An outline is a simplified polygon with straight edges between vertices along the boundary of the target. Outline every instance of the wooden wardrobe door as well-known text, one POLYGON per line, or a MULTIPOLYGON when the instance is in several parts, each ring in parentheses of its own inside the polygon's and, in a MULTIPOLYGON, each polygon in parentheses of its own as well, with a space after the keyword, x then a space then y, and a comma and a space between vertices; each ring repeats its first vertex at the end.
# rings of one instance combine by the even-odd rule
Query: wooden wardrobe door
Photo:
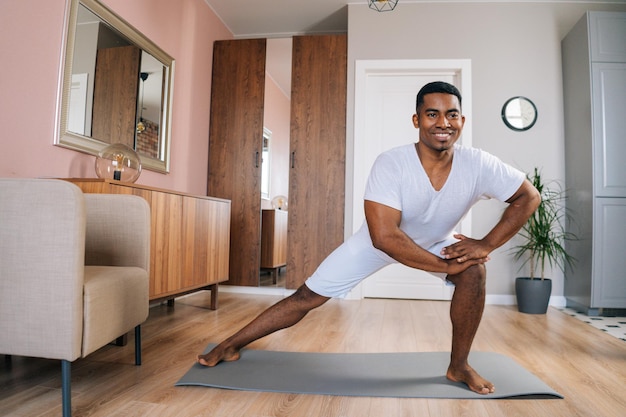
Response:
POLYGON ((291 117, 290 149, 292 158, 289 182, 288 260, 287 264, 286 287, 292 289, 299 287, 314 271, 322 260, 344 241, 346 114, 347 77, 347 35, 324 35, 320 36, 299 36, 293 38, 291 117))
POLYGON ((139 78, 141 55, 141 49, 132 45, 120 47, 98 49, 97 53, 94 83, 94 96, 92 126, 92 137, 107 143, 123 143, 134 149, 139 78))
POLYGON ((213 72, 211 88, 211 99, 209 144, 208 195, 231 200, 231 227, 229 285, 259 286, 261 197, 260 192, 263 125, 266 39, 215 41, 213 53, 213 72))

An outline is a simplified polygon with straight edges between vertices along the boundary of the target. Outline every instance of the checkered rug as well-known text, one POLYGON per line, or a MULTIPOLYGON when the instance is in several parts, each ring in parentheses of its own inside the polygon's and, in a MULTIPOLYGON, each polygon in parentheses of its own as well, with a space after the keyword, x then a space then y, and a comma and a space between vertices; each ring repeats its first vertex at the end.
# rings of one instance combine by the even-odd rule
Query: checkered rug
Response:
POLYGON ((608 316, 589 316, 570 308, 559 308, 560 311, 582 321, 615 337, 624 341, 626 341, 626 317, 608 316))

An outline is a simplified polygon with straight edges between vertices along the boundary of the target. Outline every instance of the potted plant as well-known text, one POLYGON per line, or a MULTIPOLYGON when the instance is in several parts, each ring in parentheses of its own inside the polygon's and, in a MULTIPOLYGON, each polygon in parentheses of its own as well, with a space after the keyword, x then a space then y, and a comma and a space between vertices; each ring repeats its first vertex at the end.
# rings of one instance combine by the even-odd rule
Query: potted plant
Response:
POLYGON ((548 306, 552 287, 552 280, 545 277, 545 269, 547 264, 551 267, 558 266, 564 273, 566 266, 571 266, 575 260, 565 249, 565 241, 576 239, 575 235, 565 229, 565 222, 570 220, 563 202, 565 195, 561 188, 551 189, 541 176, 541 172, 535 167, 533 174, 528 178, 541 195, 541 201, 537 209, 518 233, 522 240, 521 244, 512 248, 515 260, 524 259, 520 269, 529 263, 530 268, 530 277, 516 277, 516 294, 519 312, 533 314, 545 314, 548 306), (536 273, 538 268, 540 273, 536 273))

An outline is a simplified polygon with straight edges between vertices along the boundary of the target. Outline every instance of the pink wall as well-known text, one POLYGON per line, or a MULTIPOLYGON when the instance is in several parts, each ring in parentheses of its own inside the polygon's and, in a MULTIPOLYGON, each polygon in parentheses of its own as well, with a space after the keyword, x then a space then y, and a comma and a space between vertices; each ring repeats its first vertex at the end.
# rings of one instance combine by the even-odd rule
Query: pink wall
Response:
MULTIPOLYGON (((56 116, 57 92, 64 32, 65 0, 0 1, 0 52, 3 59, 3 69, 0 75, 0 177, 95 177, 94 166, 95 157, 53 145, 56 116)), ((137 183, 202 195, 206 194, 208 155, 208 135, 213 41, 219 39, 231 39, 232 35, 203 0, 101 0, 111 9, 150 38, 176 60, 172 116, 171 171, 167 175, 144 170, 137 183)))
POLYGON ((271 77, 266 74, 264 113, 264 127, 268 128, 272 133, 272 137, 270 146, 271 158, 270 185, 270 200, 262 200, 262 208, 267 209, 271 208, 271 199, 278 195, 288 196, 289 174, 290 118, 290 99, 280 90, 271 77))

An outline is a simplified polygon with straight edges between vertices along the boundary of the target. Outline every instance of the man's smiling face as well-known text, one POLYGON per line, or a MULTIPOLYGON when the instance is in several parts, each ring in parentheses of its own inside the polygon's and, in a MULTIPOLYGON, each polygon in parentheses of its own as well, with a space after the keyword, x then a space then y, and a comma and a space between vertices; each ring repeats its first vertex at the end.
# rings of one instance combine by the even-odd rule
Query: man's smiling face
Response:
POLYGON ((444 151, 450 149, 456 142, 461 135, 465 119, 461 114, 461 107, 458 99, 455 95, 443 93, 432 93, 424 96, 424 101, 418 110, 417 114, 413 116, 413 121, 416 128, 419 128, 419 140, 429 148, 438 151, 444 151))

